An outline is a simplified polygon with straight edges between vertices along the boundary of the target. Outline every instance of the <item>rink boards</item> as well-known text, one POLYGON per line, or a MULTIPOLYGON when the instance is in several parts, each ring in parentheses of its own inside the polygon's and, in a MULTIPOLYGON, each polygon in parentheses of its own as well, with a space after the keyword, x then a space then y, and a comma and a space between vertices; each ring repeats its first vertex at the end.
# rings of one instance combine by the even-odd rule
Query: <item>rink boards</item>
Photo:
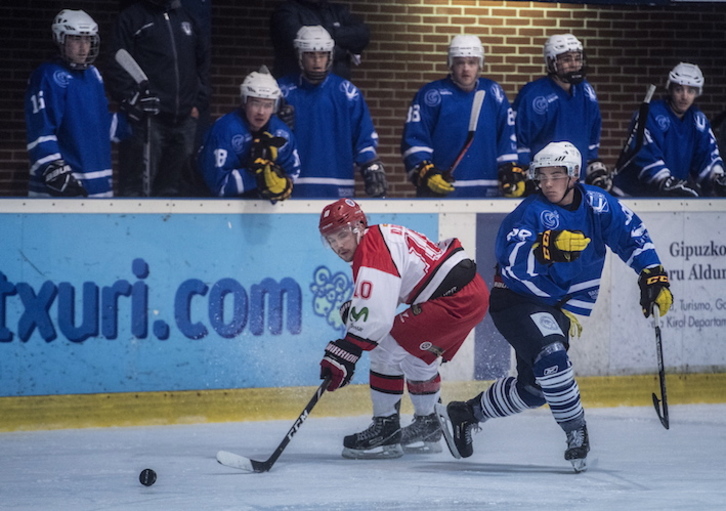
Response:
MULTIPOLYGON (((351 292, 350 269, 322 244, 317 231, 319 212, 328 201, 290 201, 274 205, 262 201, 196 200, 50 200, 0 199, 0 372, 0 430, 58 427, 270 418, 298 406, 302 395, 318 382, 318 363, 326 342, 343 334, 336 308, 351 292)), ((726 371, 726 234, 723 230, 726 200, 626 200, 644 221, 671 276, 675 305, 663 322, 665 359, 674 398, 689 402, 726 402, 723 375, 726 371)), ((641 394, 648 399, 651 389, 634 394, 645 385, 657 391, 655 347, 652 325, 641 316, 636 274, 618 259, 609 256, 594 316, 583 319, 584 337, 574 341, 571 352, 585 400, 604 405, 637 404, 641 394)), ((519 201, 499 200, 360 200, 372 223, 403 224, 435 239, 458 236, 490 286, 493 272, 493 243, 500 221, 519 201)), ((483 383, 507 373, 512 365, 511 351, 486 318, 453 361, 441 369, 449 394, 484 388, 483 383)), ((367 413, 367 360, 365 356, 357 369, 353 387, 327 399, 332 413, 367 413)))

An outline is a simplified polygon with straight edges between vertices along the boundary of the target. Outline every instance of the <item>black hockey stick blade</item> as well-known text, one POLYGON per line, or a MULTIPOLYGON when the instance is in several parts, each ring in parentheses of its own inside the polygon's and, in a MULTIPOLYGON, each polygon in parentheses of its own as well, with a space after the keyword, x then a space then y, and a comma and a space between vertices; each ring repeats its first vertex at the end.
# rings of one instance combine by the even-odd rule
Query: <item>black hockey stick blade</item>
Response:
POLYGON ((226 451, 219 451, 216 456, 218 463, 228 467, 237 469, 248 472, 261 473, 266 472, 270 470, 309 415, 327 388, 330 381, 330 377, 326 377, 323 381, 313 396, 287 433, 281 442, 272 454, 267 460, 261 461, 254 460, 226 451))
POLYGON ((656 88, 654 84, 650 84, 647 89, 645 97, 640 105, 637 117, 626 141, 622 149, 613 171, 613 175, 617 175, 621 170, 629 165, 633 161, 643 145, 645 132, 650 105, 651 100, 656 88), (634 139, 635 141, 634 148, 630 148, 634 139))
POLYGON ((651 313, 653 318, 655 334, 657 355, 659 380, 661 396, 660 400, 654 392, 652 398, 656 412, 661 423, 665 429, 669 429, 669 419, 666 387, 665 370, 663 356, 662 341, 660 323, 660 312, 658 306, 654 304, 651 313))

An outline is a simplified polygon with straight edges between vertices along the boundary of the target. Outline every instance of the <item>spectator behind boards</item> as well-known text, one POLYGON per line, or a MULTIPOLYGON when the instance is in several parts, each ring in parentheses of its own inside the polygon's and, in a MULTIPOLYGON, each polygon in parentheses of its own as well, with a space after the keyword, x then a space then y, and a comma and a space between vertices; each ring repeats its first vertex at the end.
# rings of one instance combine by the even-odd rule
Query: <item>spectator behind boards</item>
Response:
POLYGON ((304 26, 312 26, 319 25, 326 29, 335 42, 333 53, 332 72, 346 79, 351 79, 351 63, 358 65, 363 51, 369 42, 370 34, 368 27, 359 19, 351 13, 346 5, 325 0, 286 0, 278 5, 271 16, 270 23, 270 36, 273 44, 275 56, 273 72, 277 79, 298 71, 298 61, 294 42, 300 29, 304 26))
POLYGON ((285 119, 293 125, 301 160, 301 171, 293 190, 293 198, 330 198, 353 197, 355 189, 354 168, 358 167, 364 180, 366 194, 372 197, 384 197, 387 191, 387 183, 384 168, 377 155, 378 135, 375 131, 368 107, 360 90, 349 81, 330 72, 334 43, 327 31, 322 26, 304 26, 299 31, 295 43, 300 70, 278 80, 283 96, 288 103, 287 107, 294 109, 294 122, 286 114, 285 119))
POLYGON ((28 154, 30 159, 30 171, 28 195, 32 197, 65 196, 113 197, 111 139, 129 134, 125 116, 110 114, 101 75, 93 64, 99 54, 100 40, 97 23, 85 11, 64 9, 57 14, 52 25, 53 39, 60 52, 58 58, 41 65, 31 74, 25 96, 25 109, 28 154))
POLYGON ((293 134, 286 124, 274 115, 281 95, 278 85, 266 67, 262 66, 259 72, 252 72, 244 80, 240 87, 241 104, 239 108, 219 118, 208 131, 198 156, 198 167, 213 195, 219 197, 231 197, 238 196, 255 198, 259 197, 278 202, 289 197, 292 190, 293 180, 300 173, 300 164, 293 134))
POLYGON ((480 76, 485 59, 483 46, 478 36, 470 35, 457 35, 452 38, 448 50, 447 63, 450 73, 447 77, 427 84, 418 91, 410 105, 401 143, 401 151, 409 178, 416 187, 418 196, 479 197, 509 196, 517 198, 517 188, 524 192, 524 172, 516 165, 517 157, 513 113, 504 90, 498 83, 480 76), (456 167, 452 169, 468 139, 470 119, 473 114, 478 118, 472 143, 456 167), (503 175, 503 191, 499 189, 498 175, 503 175), (484 94, 483 102, 477 103, 476 96, 484 94))
POLYGON ((199 111, 205 107, 209 94, 208 75, 210 59, 208 46, 195 21, 180 5, 179 0, 140 0, 120 12, 115 24, 113 53, 122 48, 126 49, 149 78, 149 91, 140 91, 132 78, 116 62, 112 63, 107 74, 111 94, 128 113, 133 121, 135 135, 120 145, 119 160, 120 196, 144 196, 144 172, 148 172, 151 196, 179 196, 193 194, 195 190, 189 190, 191 178, 191 160, 199 111), (159 98, 158 115, 154 115, 155 110, 144 107, 150 98, 159 98), (145 162, 145 147, 149 150, 149 160, 145 162))
POLYGON ((587 58, 582 44, 573 34, 559 34, 550 36, 545 43, 543 51, 547 75, 524 85, 515 99, 513 106, 516 116, 516 132, 520 164, 525 168, 531 162, 531 157, 552 141, 568 140, 577 147, 583 158, 581 181, 587 177, 587 182, 609 190, 612 184, 607 168, 598 157, 601 133, 602 121, 598 100, 594 89, 587 80, 587 58))
POLYGON ((670 71, 666 82, 667 98, 651 101, 643 145, 631 164, 619 172, 615 179, 614 191, 617 195, 630 196, 668 196, 675 197, 726 196, 726 177, 724 173, 724 163, 720 155, 718 145, 706 115, 695 105, 695 100, 703 91, 704 79, 700 68, 694 64, 681 62, 670 71))

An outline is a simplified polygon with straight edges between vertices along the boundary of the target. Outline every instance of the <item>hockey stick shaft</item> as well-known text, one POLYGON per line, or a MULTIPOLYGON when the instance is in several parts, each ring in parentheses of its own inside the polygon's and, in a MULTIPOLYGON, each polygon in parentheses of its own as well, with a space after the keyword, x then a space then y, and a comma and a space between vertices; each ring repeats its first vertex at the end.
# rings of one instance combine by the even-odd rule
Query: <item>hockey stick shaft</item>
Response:
POLYGON ((311 399, 295 421, 281 442, 269 458, 263 461, 258 461, 247 458, 224 451, 217 452, 217 459, 220 464, 252 472, 260 473, 269 471, 275 463, 305 421, 324 393, 330 381, 330 377, 326 377, 317 389, 311 399))
POLYGON ((652 310, 652 314, 654 321, 654 325, 656 344, 659 380, 661 397, 660 400, 654 392, 652 398, 656 412, 661 423, 665 429, 669 429, 669 419, 666 386, 665 370, 663 358, 663 353, 660 320, 660 312, 658 306, 654 305, 652 310))
POLYGON ((477 90, 474 96, 470 116, 467 136, 465 142, 454 161, 446 172, 447 177, 452 178, 455 170, 468 151, 473 141, 475 135, 482 106, 486 93, 484 90, 477 90))
MULTIPOLYGON (((132 77, 137 84, 140 91, 148 91, 148 78, 142 69, 126 49, 121 48, 116 52, 115 57, 116 62, 132 77)), ((144 172, 142 178, 142 194, 147 197, 151 196, 151 182, 150 141, 151 121, 150 117, 147 117, 145 137, 143 151, 143 156, 144 172)))
POLYGON ((654 84, 650 84, 647 89, 645 97, 639 108, 638 115, 622 149, 612 174, 617 175, 621 170, 629 165, 634 159, 642 147, 644 141, 645 129, 647 122, 651 100, 656 88, 654 84), (635 146, 631 149, 630 147, 633 142, 635 139, 635 146))

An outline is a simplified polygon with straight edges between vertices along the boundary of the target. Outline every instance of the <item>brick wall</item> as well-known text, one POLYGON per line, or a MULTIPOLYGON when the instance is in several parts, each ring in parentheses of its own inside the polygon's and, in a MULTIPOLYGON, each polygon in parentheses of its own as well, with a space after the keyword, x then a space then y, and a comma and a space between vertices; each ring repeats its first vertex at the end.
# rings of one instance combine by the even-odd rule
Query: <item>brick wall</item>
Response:
MULTIPOLYGON (((612 166, 625 137, 629 117, 641 99, 648 82, 663 86, 668 71, 682 59, 699 64, 707 80, 704 95, 697 102, 711 119, 726 108, 726 5, 719 3, 680 4, 668 6, 587 5, 510 1, 422 0, 358 0, 348 5, 371 26, 372 42, 363 55, 363 64, 354 70, 352 79, 365 94, 380 136, 380 153, 388 171, 392 197, 412 197, 412 186, 405 181, 398 148, 409 101, 420 86, 446 74, 446 47, 453 34, 469 33, 481 36, 486 50, 485 75, 501 83, 512 102, 521 85, 543 74, 542 46, 548 34, 572 32, 584 43, 589 61, 589 80, 598 92, 603 118, 602 157, 612 166)), ((102 38, 102 54, 98 63, 102 72, 109 56, 103 52, 119 2, 114 0, 55 2, 32 0, 6 5, 0 7, 1 19, 14 21, 5 25, 8 48, 0 58, 4 76, 0 98, 2 137, 0 141, 0 195, 24 195, 27 170, 22 104, 25 81, 34 67, 54 53, 49 28, 53 15, 63 7, 83 8, 99 22, 102 38)), ((212 1, 213 29, 212 82, 214 86, 212 112, 214 118, 237 106, 238 85, 247 73, 272 60, 268 31, 268 17, 279 0, 212 1)))

